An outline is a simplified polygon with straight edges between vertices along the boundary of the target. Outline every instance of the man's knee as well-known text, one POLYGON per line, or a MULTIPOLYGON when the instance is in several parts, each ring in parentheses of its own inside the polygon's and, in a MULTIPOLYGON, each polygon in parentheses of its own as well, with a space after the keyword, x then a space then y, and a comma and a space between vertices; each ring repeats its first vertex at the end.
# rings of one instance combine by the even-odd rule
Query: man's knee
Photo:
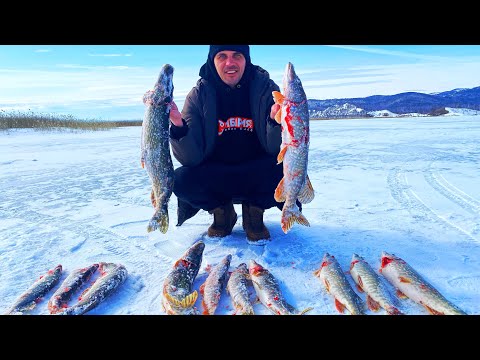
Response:
POLYGON ((190 172, 189 168, 183 166, 174 170, 174 184, 173 191, 176 196, 180 196, 186 192, 190 188, 192 184, 191 176, 189 176, 189 172, 190 172))

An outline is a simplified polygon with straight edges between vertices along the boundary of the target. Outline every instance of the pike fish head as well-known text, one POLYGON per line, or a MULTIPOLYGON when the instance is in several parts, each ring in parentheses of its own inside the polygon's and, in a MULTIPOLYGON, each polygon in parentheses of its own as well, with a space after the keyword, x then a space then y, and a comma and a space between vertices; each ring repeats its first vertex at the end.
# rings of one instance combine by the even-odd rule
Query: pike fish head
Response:
POLYGON ((246 264, 247 263, 242 263, 237 266, 236 271, 239 271, 237 272, 248 274, 249 272, 248 268, 246 264))
POLYGON ((365 261, 363 257, 355 253, 353 253, 352 258, 350 264, 350 270, 352 270, 355 264, 359 262, 363 262, 365 261))
POLYGON ((56 275, 60 273, 61 271, 62 273, 62 265, 61 264, 57 265, 53 270, 52 268, 52 274, 55 274, 56 275))
POLYGON ((174 68, 169 64, 164 64, 161 69, 158 79, 155 85, 155 90, 154 103, 157 104, 166 103, 170 103, 173 99, 173 92, 174 88, 173 83, 173 76, 174 68))
POLYGON ((326 252, 323 257, 321 266, 322 268, 336 261, 335 257, 327 252, 326 252))
POLYGON ((251 259, 249 263, 249 274, 252 276, 258 276, 262 274, 262 273, 266 271, 262 265, 258 264, 255 260, 251 259))
POLYGON ((352 257, 351 262, 358 261, 364 261, 364 258, 361 256, 355 253, 353 253, 352 257))
POLYGON ((306 99, 306 95, 303 88, 300 78, 296 74, 294 67, 292 63, 288 62, 286 66, 283 78, 283 95, 289 100, 295 102, 300 102, 306 99))
POLYGON ((380 267, 380 271, 386 267, 389 264, 398 260, 399 260, 399 258, 393 254, 388 253, 384 251, 383 250, 381 254, 380 267))
POLYGON ((232 257, 232 256, 233 255, 229 254, 222 259, 222 264, 224 264, 226 266, 230 266, 231 261, 232 257))
POLYGON ((205 243, 201 241, 198 241, 189 248, 185 253, 183 257, 183 259, 194 265, 199 267, 202 261, 203 252, 205 248, 205 243))

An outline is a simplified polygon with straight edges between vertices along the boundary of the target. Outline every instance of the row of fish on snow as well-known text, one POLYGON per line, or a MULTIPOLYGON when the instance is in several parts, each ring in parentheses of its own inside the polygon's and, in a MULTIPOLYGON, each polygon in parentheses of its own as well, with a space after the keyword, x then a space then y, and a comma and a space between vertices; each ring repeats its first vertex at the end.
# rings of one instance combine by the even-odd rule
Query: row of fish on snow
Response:
MULTIPOLYGON (((205 281, 199 288, 204 315, 214 315, 224 290, 229 294, 236 315, 255 315, 250 289, 252 285, 259 302, 276 315, 303 315, 314 308, 310 307, 300 311, 287 302, 282 293, 281 287, 275 276, 267 269, 252 259, 249 264, 241 263, 231 272, 229 271, 232 255, 228 254, 216 265, 207 267, 208 275, 205 281)), ((62 283, 49 300, 48 307, 50 314, 63 315, 81 315, 93 309, 110 295, 127 279, 127 269, 120 264, 102 262, 73 271, 62 283), (98 268, 101 275, 80 295, 78 303, 68 307, 69 301, 75 292, 91 278, 98 268)), ((450 302, 405 261, 397 256, 383 251, 379 272, 395 287, 400 298, 408 298, 421 305, 432 315, 466 315, 466 313, 450 302)), ((169 315, 200 315, 195 305, 199 294, 194 288, 195 280, 201 267, 205 245, 204 241, 198 241, 188 248, 180 258, 176 260, 164 281, 162 303, 164 312, 169 315)), ((347 310, 351 315, 365 315, 365 303, 353 289, 340 265, 333 255, 325 253, 320 266, 314 273, 324 285, 327 292, 333 296, 336 309, 342 314, 347 310)), ((398 308, 398 300, 389 290, 381 278, 361 256, 353 254, 349 271, 359 291, 366 293, 366 306, 374 312, 383 308, 388 315, 404 315, 398 308)), ((20 314, 33 309, 36 305, 59 281, 62 271, 62 266, 58 265, 35 281, 32 286, 17 298, 6 314, 20 314)))
MULTIPOLYGON (((59 315, 81 315, 86 313, 96 307, 114 292, 119 286, 125 282, 128 273, 125 267, 121 264, 106 262, 99 262, 83 268, 77 269, 69 274, 48 301, 48 309, 50 314, 59 315), (78 302, 71 306, 68 305, 73 295, 77 293, 88 282, 99 269, 100 274, 81 294, 78 298, 78 302)), ((4 315, 21 315, 35 308, 38 303, 52 290, 59 281, 64 267, 60 264, 35 280, 32 285, 16 299, 14 303, 7 311, 4 315)))
MULTIPOLYGON (((230 296, 236 315, 254 315, 254 309, 249 290, 251 284, 254 289, 258 301, 275 315, 303 315, 314 308, 310 307, 300 311, 287 302, 283 295, 278 281, 270 271, 252 259, 248 265, 241 263, 230 274, 229 269, 232 257, 229 253, 217 264, 209 269, 207 278, 199 288, 202 297, 203 314, 214 315, 224 288, 230 296)), ((398 297, 408 298, 421 305, 432 315, 466 315, 466 313, 450 302, 405 261, 396 255, 382 251, 380 273, 396 288, 398 297)), ((195 315, 200 313, 195 306, 198 296, 197 290, 193 290, 194 282, 201 265, 205 244, 199 240, 189 248, 174 264, 163 285, 163 308, 166 313, 172 315, 195 315)), ((346 310, 353 315, 366 315, 366 305, 353 289, 340 265, 333 255, 325 253, 320 266, 314 273, 325 286, 327 292, 333 296, 336 308, 341 314, 346 310)), ((359 291, 366 293, 366 304, 370 310, 377 311, 383 308, 388 315, 404 315, 398 308, 397 298, 393 296, 381 278, 361 256, 353 254, 349 271, 359 291)))

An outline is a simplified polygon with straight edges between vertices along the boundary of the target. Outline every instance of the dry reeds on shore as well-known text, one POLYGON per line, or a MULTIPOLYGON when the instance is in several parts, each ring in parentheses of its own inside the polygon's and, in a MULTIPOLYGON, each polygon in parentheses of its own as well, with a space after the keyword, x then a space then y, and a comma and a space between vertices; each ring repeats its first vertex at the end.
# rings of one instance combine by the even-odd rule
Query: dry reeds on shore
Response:
POLYGON ((24 112, 7 112, 0 109, 0 131, 15 129, 32 129, 42 131, 91 131, 108 130, 113 128, 129 126, 142 126, 142 120, 109 121, 97 120, 87 120, 75 118, 73 115, 68 115, 36 114, 32 112, 22 113, 24 112))

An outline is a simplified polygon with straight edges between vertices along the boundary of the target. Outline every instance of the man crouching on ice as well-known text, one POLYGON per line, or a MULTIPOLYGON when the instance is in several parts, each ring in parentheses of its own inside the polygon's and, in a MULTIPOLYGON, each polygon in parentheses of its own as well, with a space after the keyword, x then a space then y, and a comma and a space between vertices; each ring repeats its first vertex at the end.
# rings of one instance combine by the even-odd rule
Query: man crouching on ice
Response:
POLYGON ((242 223, 249 243, 261 245, 270 238, 270 234, 263 222, 264 210, 277 206, 281 211, 283 203, 275 201, 274 192, 283 175, 282 166, 276 164, 281 142, 281 126, 273 119, 280 106, 273 103, 272 91, 280 91, 278 86, 264 69, 251 63, 249 45, 210 45, 207 62, 201 67, 199 74, 201 78, 187 96, 181 114, 174 102, 170 112, 170 138, 173 154, 182 166, 175 170, 174 193, 178 199, 178 227, 202 209, 213 215, 214 219, 207 232, 209 237, 222 237, 230 235, 237 219, 233 204, 242 204, 242 223))

